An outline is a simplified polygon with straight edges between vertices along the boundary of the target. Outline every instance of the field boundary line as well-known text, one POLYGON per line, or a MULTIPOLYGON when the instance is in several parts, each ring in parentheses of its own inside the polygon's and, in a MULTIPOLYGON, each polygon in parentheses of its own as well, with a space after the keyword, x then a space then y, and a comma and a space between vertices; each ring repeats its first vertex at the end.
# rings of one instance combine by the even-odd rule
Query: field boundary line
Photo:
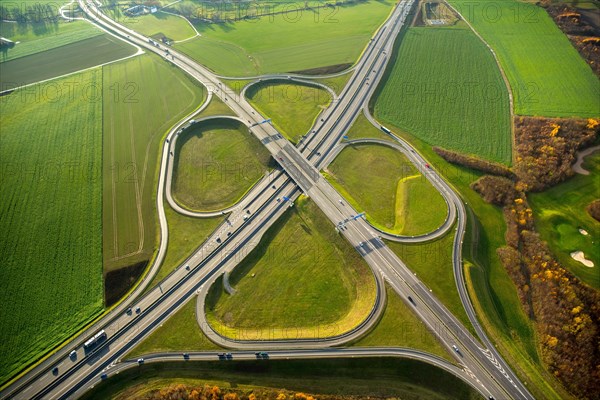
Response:
MULTIPOLYGON (((180 43, 188 41, 197 37, 201 37, 202 36, 197 30, 193 24, 185 17, 165 10, 163 6, 163 8, 160 11, 160 12, 184 19, 190 26, 194 31, 197 34, 195 35, 182 40, 174 41, 174 43, 180 43)), ((183 0, 178 0, 166 6, 165 7, 176 3, 181 1, 183 0)))
POLYGON ((463 15, 453 6, 446 1, 443 2, 462 19, 472 31, 490 51, 498 67, 508 92, 509 100, 510 119, 511 135, 511 156, 512 164, 514 165, 516 158, 515 150, 516 146, 515 139, 514 114, 514 103, 512 89, 504 70, 494 50, 463 15))

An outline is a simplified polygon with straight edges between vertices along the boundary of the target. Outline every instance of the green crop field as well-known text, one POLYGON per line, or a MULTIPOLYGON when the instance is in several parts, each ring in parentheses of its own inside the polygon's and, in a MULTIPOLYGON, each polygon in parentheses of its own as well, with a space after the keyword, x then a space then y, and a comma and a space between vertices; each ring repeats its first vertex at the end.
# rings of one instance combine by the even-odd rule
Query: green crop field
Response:
POLYGON ((161 142, 171 126, 201 105, 205 98, 205 90, 181 72, 155 56, 145 55, 104 67, 103 81, 104 93, 103 102, 104 162, 103 216, 105 271, 109 271, 150 259, 154 251, 157 239, 155 201, 159 159, 162 149, 161 142))
POLYGON ((456 7, 495 51, 511 85, 515 101, 514 108, 515 114, 555 117, 598 117, 600 113, 600 82, 566 37, 559 29, 543 8, 531 3, 514 0, 506 0, 499 2, 488 0, 475 4, 471 3, 467 0, 450 0, 451 4, 456 7))
POLYGON ((319 13, 313 10, 278 15, 234 23, 220 24, 199 23, 195 26, 202 36, 174 46, 220 74, 232 76, 246 76, 274 72, 289 72, 345 64, 353 64, 377 28, 390 13, 393 3, 388 0, 376 1, 370 0, 356 5, 319 9, 319 13))
POLYGON ((0 62, 4 62, 67 45, 85 39, 103 34, 103 32, 92 24, 82 21, 67 22, 58 20, 54 23, 39 22, 37 23, 21 24, 5 22, 0 22, 0 36, 11 40, 18 43, 12 48, 4 47, 0 50, 0 62))
POLYGON ((447 206, 442 196, 423 175, 419 173, 403 154, 394 149, 380 145, 354 145, 343 150, 326 170, 326 176, 357 210, 366 212, 366 217, 373 225, 390 232, 406 235, 424 234, 432 231, 444 223, 447 212, 447 206))
MULTIPOLYGON (((45 51, 18 58, 1 64, 0 85, 1 91, 53 78, 120 59, 136 53, 136 49, 132 46, 107 34, 81 40, 45 51), (87 55, 82 58, 82 54, 87 55)), ((57 91, 65 91, 69 88, 62 87, 52 83, 48 83, 38 89, 48 93, 47 96, 56 96, 57 91)), ((70 83, 65 83, 68 87, 70 83)), ((93 87, 90 91, 94 91, 93 87)))
POLYGON ((394 56, 393 67, 389 70, 374 104, 375 115, 382 123, 395 125, 415 135, 429 144, 477 155, 484 158, 509 164, 511 160, 511 134, 508 92, 492 55, 483 43, 464 24, 453 27, 412 27, 406 31, 394 56))
MULTIPOLYGON (((266 391, 274 395, 264 398, 274 398, 282 389, 297 392, 326 395, 314 398, 331 398, 345 396, 356 398, 369 398, 447 400, 472 400, 481 399, 480 395, 464 382, 443 370, 423 362, 405 359, 380 357, 372 358, 293 360, 265 360, 216 362, 191 362, 149 363, 141 367, 124 371, 99 384, 82 396, 82 400, 128 400, 134 398, 146 398, 149 393, 156 393, 163 388, 178 384, 192 385, 201 387, 218 385, 225 392, 230 388, 246 393, 254 393, 258 399, 266 391)), ((287 399, 294 399, 294 393, 288 393, 287 399)))
POLYGON ((337 233, 316 205, 305 198, 300 198, 265 235, 257 247, 231 273, 230 282, 236 291, 233 296, 223 292, 222 286, 213 285, 206 307, 208 321, 215 330, 230 337, 260 338, 323 337, 336 335, 350 330, 364 320, 371 310, 375 299, 375 282, 372 272, 357 252, 337 233))
POLYGON ((453 363, 455 362, 445 349, 428 329, 425 325, 401 299, 395 291, 386 285, 387 301, 386 307, 382 317, 375 328, 366 336, 357 342, 351 345, 355 347, 405 347, 423 350, 441 357, 453 363))
POLYGON ((251 104, 264 116, 272 119, 273 124, 290 142, 297 143, 300 138, 309 131, 318 115, 331 102, 331 96, 329 92, 321 88, 305 85, 281 83, 258 83, 250 88, 246 93, 251 104))
POLYGON ((541 193, 534 193, 528 196, 535 217, 536 227, 543 239, 547 241, 552 251, 561 264, 582 280, 595 288, 600 288, 600 248, 598 244, 600 240, 600 223, 590 216, 585 208, 594 200, 600 198, 600 187, 598 183, 598 177, 600 173, 600 154, 597 153, 586 158, 583 167, 591 173, 590 175, 578 175, 561 184, 541 193), (586 258, 594 263, 594 267, 587 267, 572 258, 570 254, 577 251, 583 251, 586 258), (584 229, 588 234, 587 236, 580 233, 578 229, 584 229))
MULTIPOLYGON (((35 361, 53 346, 58 345, 101 312, 103 307, 102 262, 102 149, 101 98, 91 102, 83 88, 87 86, 101 86, 102 71, 97 69, 69 77, 69 82, 78 84, 72 94, 57 98, 33 97, 27 90, 16 91, 2 99, 0 149, 2 190, 0 190, 0 278, 2 282, 0 324, 0 352, 2 359, 0 366, 0 383, 27 365, 35 361)), ((58 86, 66 83, 64 79, 57 81, 58 86)))
POLYGON ((165 13, 160 11, 153 14, 135 17, 127 17, 122 20, 125 26, 147 36, 165 36, 175 41, 179 41, 194 37, 196 33, 191 25, 185 18, 165 13))
POLYGON ((223 209, 237 202, 269 169, 269 164, 272 160, 268 151, 253 135, 249 134, 247 128, 236 120, 217 119, 196 124, 179 135, 174 163, 173 182, 173 197, 182 205, 190 209, 206 211, 223 209))

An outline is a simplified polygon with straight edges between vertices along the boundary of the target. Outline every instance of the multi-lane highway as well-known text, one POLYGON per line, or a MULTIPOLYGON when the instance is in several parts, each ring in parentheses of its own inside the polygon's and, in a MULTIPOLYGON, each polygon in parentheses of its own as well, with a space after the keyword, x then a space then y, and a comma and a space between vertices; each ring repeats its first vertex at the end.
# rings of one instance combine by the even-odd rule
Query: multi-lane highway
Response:
MULTIPOLYGON (((82 0, 80 6, 92 20, 119 36, 163 57, 199 81, 229 106, 241 121, 246 121, 251 131, 265 146, 279 163, 284 173, 278 171, 264 180, 240 203, 211 237, 179 268, 127 310, 123 306, 95 325, 96 330, 105 329, 108 339, 91 354, 85 355, 80 345, 85 337, 78 338, 73 345, 59 353, 8 388, 2 395, 21 399, 66 398, 82 392, 104 371, 111 368, 127 352, 195 294, 202 291, 218 273, 233 268, 258 242, 263 233, 287 208, 287 203, 275 201, 284 195, 293 199, 302 191, 311 198, 335 225, 356 213, 318 172, 329 162, 329 156, 371 95, 385 68, 393 43, 412 6, 412 1, 400 2, 390 17, 370 42, 356 66, 354 74, 338 99, 322 116, 313 130, 304 138, 299 147, 292 146, 269 124, 261 124, 264 118, 242 97, 238 97, 213 74, 186 56, 170 49, 169 54, 155 42, 115 23, 102 14, 93 3, 86 3, 82 0), (67 356, 73 348, 77 357, 67 356)), ((411 305, 415 312, 450 351, 456 346, 459 350, 454 353, 458 362, 482 394, 499 398, 531 399, 530 395, 489 344, 486 350, 429 291, 385 244, 366 221, 358 218, 339 232, 363 255, 378 279, 385 279, 405 300, 410 296, 415 300, 411 305)), ((434 171, 426 168, 424 159, 409 151, 409 159, 433 182, 439 181, 442 193, 457 214, 458 228, 463 233, 465 220, 464 207, 456 195, 434 171)), ((164 190, 171 176, 167 171, 172 164, 173 146, 168 142, 163 149, 158 201, 161 210, 164 190)), ((166 222, 161 217, 161 250, 166 242, 166 222)), ((377 303, 367 321, 376 321, 381 308, 377 303)), ((460 264, 460 245, 455 243, 455 270, 460 264)), ((279 347, 301 345, 296 340, 277 343, 279 347)), ((172 140, 187 121, 183 122, 168 135, 172 140)), ((463 287, 461 267, 457 277, 459 289, 463 287)), ((328 346, 327 341, 315 341, 320 346, 328 346)), ((354 333, 359 336, 363 330, 358 328, 354 333)), ((408 144, 401 144, 407 149, 412 150, 408 144)), ((313 349, 314 355, 322 351, 313 349)))

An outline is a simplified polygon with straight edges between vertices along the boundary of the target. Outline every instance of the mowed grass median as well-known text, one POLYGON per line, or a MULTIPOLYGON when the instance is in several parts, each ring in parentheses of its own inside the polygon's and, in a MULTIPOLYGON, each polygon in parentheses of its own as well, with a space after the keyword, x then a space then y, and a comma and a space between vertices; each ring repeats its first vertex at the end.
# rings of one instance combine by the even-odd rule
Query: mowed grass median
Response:
POLYGON ((431 232, 443 224, 447 214, 447 204, 441 195, 401 152, 383 145, 373 144, 359 144, 346 147, 328 167, 325 174, 327 178, 354 207, 357 211, 366 212, 366 219, 375 226, 389 232, 404 235, 417 235, 431 232))
POLYGON ((479 156, 491 160, 511 164, 511 133, 508 91, 490 51, 464 23, 451 27, 410 27, 402 36, 393 57, 393 65, 389 67, 374 99, 374 115, 383 123, 397 126, 411 133, 429 144, 479 156))
POLYGON ((353 64, 377 28, 382 23, 392 10, 393 2, 385 0, 379 1, 370 0, 356 4, 295 11, 297 7, 292 12, 231 23, 214 24, 201 22, 195 25, 202 36, 174 46, 216 72, 227 76, 251 76, 265 73, 298 71, 310 69, 353 64))
MULTIPOLYGON (((3 98, 1 103, 0 170, 0 259, 1 303, 0 322, 0 382, 4 382, 12 375, 73 334, 103 310, 102 260, 102 105, 101 96, 92 101, 83 90, 84 87, 102 87, 102 70, 95 70, 69 77, 69 82, 76 82, 79 89, 56 98, 34 97, 25 91, 17 91, 3 98)), ((66 80, 59 80, 57 84, 62 85, 66 80)))
POLYGON ((513 0, 494 1, 490 0, 474 3, 467 0, 451 0, 450 3, 471 23, 474 28, 494 50, 510 83, 514 97, 514 113, 521 115, 556 117, 598 117, 600 113, 600 82, 590 68, 543 8, 532 3, 513 0))
POLYGON ((223 209, 237 202, 268 170, 272 161, 270 154, 257 138, 252 135, 244 125, 237 121, 225 119, 216 119, 197 123, 183 132, 177 140, 173 177, 173 198, 185 208, 202 211, 210 211, 223 209))
POLYGON ((364 320, 372 309, 376 296, 374 275, 358 253, 341 237, 315 204, 305 198, 300 198, 290 210, 267 231, 256 248, 231 273, 230 282, 236 292, 232 295, 226 294, 218 283, 211 288, 206 304, 207 320, 216 331, 228 337, 240 339, 263 339, 321 337, 335 336, 350 330, 364 320))
POLYGON ((318 115, 331 102, 331 95, 327 90, 318 87, 300 84, 291 84, 279 81, 274 83, 268 82, 255 84, 245 93, 251 104, 263 115, 271 119, 274 125, 290 142, 297 143, 301 136, 307 133, 318 115))

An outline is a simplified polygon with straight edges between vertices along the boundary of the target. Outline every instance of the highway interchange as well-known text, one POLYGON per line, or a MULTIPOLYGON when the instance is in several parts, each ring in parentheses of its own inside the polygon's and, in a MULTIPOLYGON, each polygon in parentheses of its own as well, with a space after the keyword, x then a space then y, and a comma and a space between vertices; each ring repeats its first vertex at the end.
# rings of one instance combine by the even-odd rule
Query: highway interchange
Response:
MULTIPOLYGON (((293 200, 302 193, 310 197, 335 226, 357 213, 318 172, 334 159, 342 137, 365 107, 384 71, 395 40, 413 4, 411 0, 400 2, 366 48, 343 92, 321 116, 316 125, 296 148, 283 138, 246 100, 229 89, 212 73, 186 56, 171 49, 168 55, 145 37, 119 25, 102 14, 93 3, 80 0, 80 6, 92 21, 125 40, 165 58, 207 87, 211 96, 218 96, 266 147, 281 166, 263 179, 235 207, 214 213, 229 215, 212 236, 179 267, 158 285, 140 297, 163 260, 168 239, 168 228, 163 209, 165 199, 173 205, 170 189, 173 163, 172 153, 177 136, 190 124, 189 117, 171 130, 163 148, 157 198, 161 236, 158 254, 150 274, 128 299, 71 342, 15 382, 1 393, 2 398, 27 399, 55 399, 76 398, 101 379, 102 374, 110 375, 132 363, 120 361, 130 350, 191 298, 198 295, 199 309, 207 289, 223 272, 231 270, 256 246, 267 229, 286 211, 290 203, 276 200, 285 196, 293 200), (93 354, 85 355, 81 343, 102 328, 109 337, 93 354), (75 349, 76 357, 68 356, 75 349)), ((470 384, 483 395, 496 398, 533 399, 531 395, 498 354, 479 325, 464 285, 461 250, 466 221, 465 207, 459 197, 409 144, 394 136, 396 145, 442 194, 448 205, 448 218, 442 227, 426 236, 415 238, 384 236, 390 239, 404 241, 430 240, 457 226, 454 246, 454 269, 457 286, 468 315, 484 345, 480 344, 385 244, 376 230, 361 218, 346 223, 340 232, 364 258, 376 277, 378 291, 373 309, 363 323, 351 331, 324 339, 304 339, 288 338, 266 341, 245 341, 222 337, 205 324, 200 325, 212 340, 231 348, 267 350, 272 357, 404 356, 423 359, 450 371, 470 384), (417 351, 405 349, 333 349, 329 347, 357 339, 377 323, 385 302, 384 280, 391 286, 455 357, 461 369, 417 351), (407 300, 410 295, 414 303, 407 300)), ((254 357, 254 352, 233 352, 234 358, 254 357)), ((175 355, 156 355, 157 360, 179 357, 175 355)), ((195 358, 211 357, 209 353, 198 353, 195 358)))

